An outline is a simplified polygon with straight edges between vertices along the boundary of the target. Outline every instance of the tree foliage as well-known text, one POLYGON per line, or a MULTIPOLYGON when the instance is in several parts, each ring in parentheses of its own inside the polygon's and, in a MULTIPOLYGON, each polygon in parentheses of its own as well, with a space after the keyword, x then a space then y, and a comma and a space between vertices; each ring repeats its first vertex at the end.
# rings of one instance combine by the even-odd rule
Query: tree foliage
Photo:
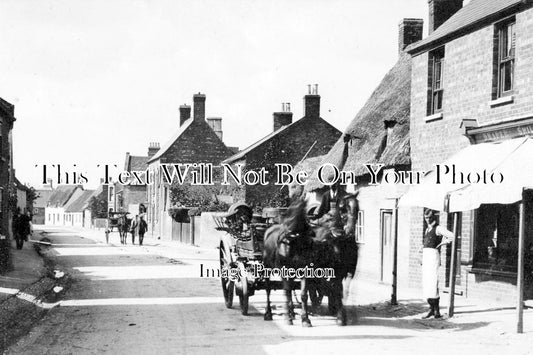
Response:
POLYGON ((91 212, 92 218, 107 218, 108 208, 108 202, 106 198, 105 199, 104 194, 99 194, 101 195, 91 197, 89 201, 89 209, 91 212))
POLYGON ((197 215, 203 212, 226 211, 229 207, 227 203, 220 201, 219 196, 228 194, 228 186, 221 185, 222 174, 220 169, 214 169, 213 176, 214 185, 193 185, 188 182, 181 184, 174 182, 170 187, 170 201, 172 206, 177 207, 186 207, 190 208, 190 215, 197 215))
POLYGON ((36 191, 34 187, 28 186, 27 185, 26 200, 27 206, 33 206, 33 205, 36 200, 36 199, 40 197, 40 194, 36 191))

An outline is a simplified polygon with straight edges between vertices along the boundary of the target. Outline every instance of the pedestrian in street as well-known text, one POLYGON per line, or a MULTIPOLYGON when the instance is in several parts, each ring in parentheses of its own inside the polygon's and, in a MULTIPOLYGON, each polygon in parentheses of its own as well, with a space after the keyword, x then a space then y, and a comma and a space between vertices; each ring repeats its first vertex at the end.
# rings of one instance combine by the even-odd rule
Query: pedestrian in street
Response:
POLYGON ((14 237, 16 244, 16 248, 18 249, 22 249, 23 243, 23 238, 21 232, 20 224, 21 218, 20 208, 17 207, 12 219, 12 228, 14 237))
POLYGON ((132 220, 130 228, 130 232, 132 237, 132 243, 134 246, 135 242, 135 237, 138 231, 138 215, 135 215, 134 219, 132 220))
POLYGON ((433 316, 436 318, 441 318, 440 309, 440 300, 438 284, 438 272, 440 264, 440 247, 453 241, 454 237, 453 233, 439 225, 437 221, 437 216, 433 210, 426 210, 424 216, 427 226, 426 230, 423 237, 422 254, 422 270, 423 296, 428 302, 430 309, 428 313, 423 319, 429 318, 433 316))
POLYGON ((147 231, 148 227, 147 223, 144 219, 144 215, 142 214, 141 214, 138 226, 139 241, 139 245, 142 246, 144 237, 144 235, 147 231))
POLYGON ((12 227, 13 232, 16 243, 16 248, 20 250, 23 246, 24 241, 28 241, 28 236, 33 233, 32 232, 31 216, 28 210, 25 215, 20 213, 20 208, 17 208, 13 218, 12 227))

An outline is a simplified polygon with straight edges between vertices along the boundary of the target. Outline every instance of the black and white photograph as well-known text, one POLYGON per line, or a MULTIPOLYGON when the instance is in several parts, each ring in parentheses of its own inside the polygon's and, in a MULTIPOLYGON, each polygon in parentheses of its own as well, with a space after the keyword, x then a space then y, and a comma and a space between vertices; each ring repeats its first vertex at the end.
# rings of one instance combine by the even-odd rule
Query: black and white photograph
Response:
POLYGON ((36 0, 0 0, 0 354, 362 354, 533 354, 533 1, 527 0, 36 0))

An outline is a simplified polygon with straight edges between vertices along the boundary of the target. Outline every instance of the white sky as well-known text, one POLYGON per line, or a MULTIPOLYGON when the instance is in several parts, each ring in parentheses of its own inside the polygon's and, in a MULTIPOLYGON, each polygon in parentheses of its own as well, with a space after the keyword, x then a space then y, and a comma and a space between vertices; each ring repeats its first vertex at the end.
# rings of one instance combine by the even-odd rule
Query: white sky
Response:
POLYGON ((295 121, 303 116, 303 97, 307 91, 307 84, 319 84, 322 117, 343 131, 397 59, 398 24, 403 17, 423 18, 427 29, 427 0, 331 0, 153 1, 1 0, 0 5, 0 96, 15 105, 14 160, 18 178, 39 188, 42 177, 41 170, 33 165, 62 163, 65 167, 88 173, 89 187, 94 187, 103 173, 94 170, 97 164, 116 164, 123 168, 125 154, 146 155, 149 142, 165 143, 179 126, 179 104, 192 104, 192 95, 200 91, 207 95, 206 116, 223 117, 224 143, 242 149, 272 131, 272 112, 281 110, 281 102, 290 102, 295 121))

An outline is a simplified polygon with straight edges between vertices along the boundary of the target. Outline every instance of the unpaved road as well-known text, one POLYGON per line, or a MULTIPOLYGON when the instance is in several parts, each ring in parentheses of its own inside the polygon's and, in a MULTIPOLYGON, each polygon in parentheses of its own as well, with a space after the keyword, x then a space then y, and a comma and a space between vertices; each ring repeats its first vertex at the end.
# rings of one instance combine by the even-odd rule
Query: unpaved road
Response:
MULTIPOLYGON (((247 355, 296 353, 309 354, 341 353, 390 354, 456 354, 533 354, 533 333, 529 330, 521 336, 513 335, 507 323, 498 323, 506 313, 466 314, 451 321, 419 321, 419 314, 425 310, 425 305, 419 300, 410 300, 395 309, 376 301, 357 307, 357 318, 353 308, 349 310, 349 326, 337 327, 333 318, 328 316, 312 316, 313 328, 302 328, 297 321, 294 326, 285 326, 281 314, 281 294, 275 295, 276 305, 274 321, 266 322, 262 319, 265 297, 261 291, 251 298, 250 316, 242 316, 238 309, 226 309, 221 299, 219 279, 200 277, 200 266, 217 268, 215 252, 208 255, 158 246, 110 245, 99 243, 72 232, 56 228, 47 232, 47 236, 54 244, 46 253, 62 270, 68 273, 73 281, 69 289, 63 294, 60 306, 52 309, 25 337, 8 349, 7 354, 243 354, 247 355)), ((361 290, 361 295, 368 293, 370 300, 373 296, 369 290, 361 290)))

